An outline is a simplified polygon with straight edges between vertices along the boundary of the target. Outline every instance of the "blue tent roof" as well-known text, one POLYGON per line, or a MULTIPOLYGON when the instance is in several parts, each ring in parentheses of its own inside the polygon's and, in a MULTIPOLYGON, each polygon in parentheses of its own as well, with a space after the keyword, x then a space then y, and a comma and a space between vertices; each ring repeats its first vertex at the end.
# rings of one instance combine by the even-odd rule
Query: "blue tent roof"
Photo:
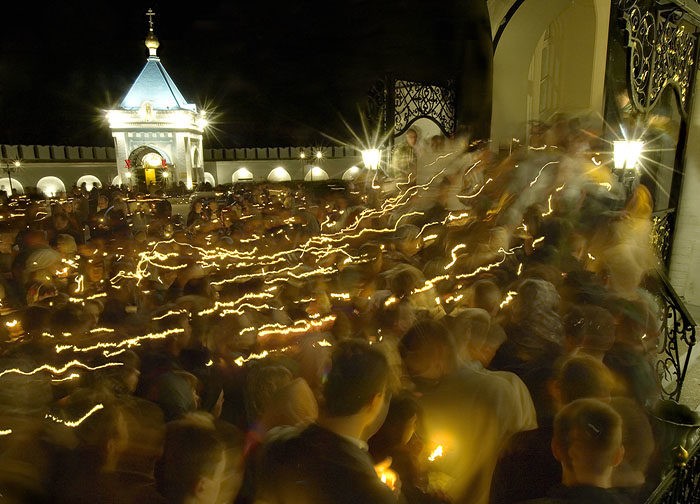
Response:
POLYGON ((120 104, 121 109, 139 109, 145 101, 150 101, 154 110, 163 110, 184 109, 196 111, 196 105, 187 102, 161 63, 159 58, 155 56, 150 56, 141 72, 120 104))

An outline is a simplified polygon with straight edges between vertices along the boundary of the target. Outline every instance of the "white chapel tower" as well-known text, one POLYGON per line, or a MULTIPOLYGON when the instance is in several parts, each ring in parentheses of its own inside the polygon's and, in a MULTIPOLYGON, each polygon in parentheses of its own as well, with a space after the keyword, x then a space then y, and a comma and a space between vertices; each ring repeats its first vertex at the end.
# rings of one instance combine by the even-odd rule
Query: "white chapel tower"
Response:
POLYGON ((183 180, 189 189, 204 179, 203 163, 202 134, 207 122, 203 111, 198 113, 196 105, 187 102, 165 69, 157 55, 159 44, 153 30, 153 12, 150 8, 147 13, 149 29, 145 42, 149 55, 145 65, 117 109, 106 111, 115 144, 118 171, 123 185, 155 182, 160 188, 183 180))

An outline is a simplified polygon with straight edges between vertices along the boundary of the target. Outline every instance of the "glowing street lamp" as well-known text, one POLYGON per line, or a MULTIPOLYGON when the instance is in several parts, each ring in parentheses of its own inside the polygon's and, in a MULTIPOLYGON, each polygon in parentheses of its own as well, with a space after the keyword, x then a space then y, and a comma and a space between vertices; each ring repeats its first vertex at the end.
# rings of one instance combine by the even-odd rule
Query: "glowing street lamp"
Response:
POLYGON ((628 170, 632 170, 636 169, 643 149, 643 142, 639 140, 623 140, 619 141, 614 141, 614 163, 615 169, 628 170))
POLYGON ((378 170, 380 164, 381 158, 381 150, 374 148, 372 149, 366 149, 362 151, 362 157, 365 167, 369 169, 374 171, 378 170))
POLYGON ((12 181, 12 174, 16 172, 20 168, 21 164, 20 160, 15 160, 11 163, 8 159, 5 163, 5 167, 4 170, 7 175, 9 183, 10 189, 10 198, 13 194, 12 181))
POLYGON ((643 148, 643 142, 639 140, 620 140, 614 142, 614 167, 619 173, 620 181, 631 191, 636 175, 643 148))

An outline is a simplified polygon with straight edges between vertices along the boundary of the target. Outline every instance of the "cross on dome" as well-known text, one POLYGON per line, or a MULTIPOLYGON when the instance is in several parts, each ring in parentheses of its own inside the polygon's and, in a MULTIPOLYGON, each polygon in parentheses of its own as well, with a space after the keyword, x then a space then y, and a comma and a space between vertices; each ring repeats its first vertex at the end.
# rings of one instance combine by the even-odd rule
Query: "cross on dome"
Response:
POLYGON ((154 33, 153 28, 153 16, 155 16, 155 13, 150 7, 146 13, 146 15, 148 18, 149 28, 149 32, 144 43, 149 50, 149 57, 157 57, 157 49, 159 46, 159 42, 154 33))
POLYGON ((154 13, 150 7, 146 13, 146 17, 147 15, 149 19, 148 21, 149 25, 149 31, 153 32, 153 19, 152 19, 155 14, 155 11, 154 13))

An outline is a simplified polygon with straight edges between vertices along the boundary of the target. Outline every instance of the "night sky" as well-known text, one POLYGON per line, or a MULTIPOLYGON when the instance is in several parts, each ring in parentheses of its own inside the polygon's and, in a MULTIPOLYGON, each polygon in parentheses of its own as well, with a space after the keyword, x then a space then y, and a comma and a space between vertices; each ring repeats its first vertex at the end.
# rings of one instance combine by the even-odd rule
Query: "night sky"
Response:
POLYGON ((321 143, 333 144, 326 136, 350 139, 343 118, 356 132, 361 128, 358 107, 363 105, 370 86, 389 72, 410 80, 438 81, 457 76, 463 89, 463 116, 480 115, 468 102, 484 103, 479 89, 490 89, 483 41, 490 38, 485 0, 291 0, 285 3, 268 1, 195 1, 182 10, 175 1, 132 1, 112 2, 77 0, 36 8, 32 4, 8 6, 0 36, 0 144, 113 145, 101 110, 114 106, 122 98, 146 61, 147 51, 143 43, 147 30, 146 10, 151 6, 155 12, 155 32, 161 44, 157 54, 186 99, 215 112, 216 130, 204 139, 208 148, 321 143))

